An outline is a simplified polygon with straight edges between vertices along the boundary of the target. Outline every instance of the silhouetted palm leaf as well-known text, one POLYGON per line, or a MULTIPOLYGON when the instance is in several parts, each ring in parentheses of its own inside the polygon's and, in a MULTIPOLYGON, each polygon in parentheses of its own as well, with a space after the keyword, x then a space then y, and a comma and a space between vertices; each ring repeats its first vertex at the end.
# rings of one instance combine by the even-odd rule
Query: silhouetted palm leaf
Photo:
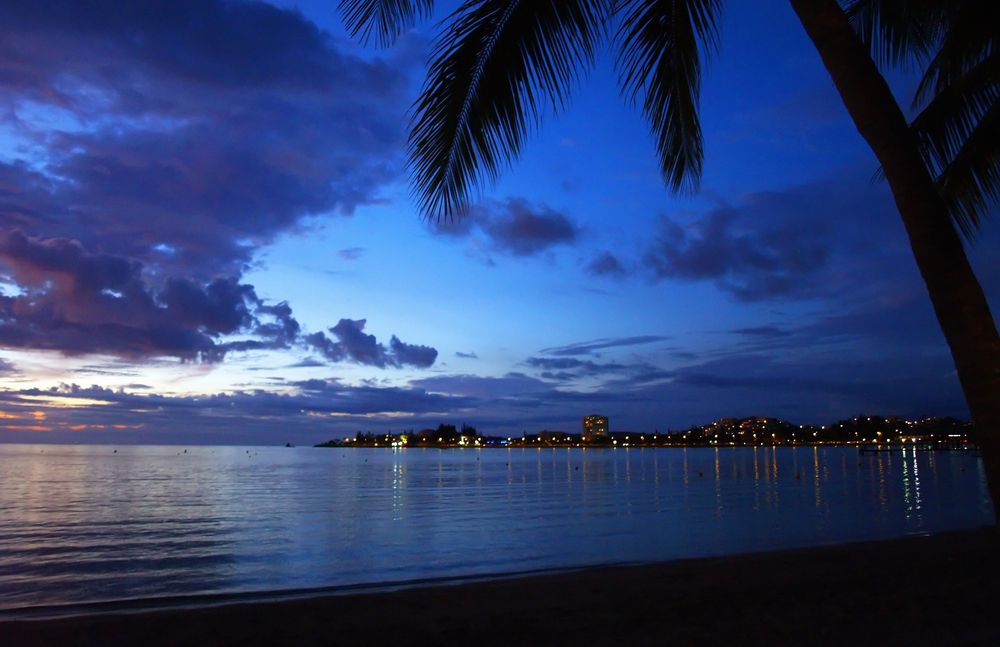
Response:
POLYGON ((948 0, 847 0, 842 2, 853 27, 870 50, 874 61, 881 66, 906 66, 915 61, 926 63, 937 47, 942 36, 943 14, 947 9, 948 0))
POLYGON ((443 35, 436 47, 426 83, 414 109, 409 146, 414 183, 421 209, 428 218, 448 218, 465 207, 470 189, 481 179, 495 180, 500 170, 520 152, 531 126, 538 123, 545 105, 560 109, 581 70, 591 65, 610 9, 604 0, 467 0, 447 19, 443 35))
POLYGON ((883 64, 898 65, 915 58, 924 64, 924 73, 914 98, 914 105, 927 104, 910 126, 920 143, 923 156, 933 174, 953 220, 967 238, 973 239, 983 218, 998 201, 1000 174, 1000 140, 995 119, 995 107, 1000 96, 1000 52, 995 51, 993 42, 1000 27, 1000 3, 969 0, 852 0, 849 10, 854 27, 883 64))
POLYGON ((429 17, 435 0, 340 0, 339 7, 342 18, 352 35, 366 43, 374 39, 379 46, 390 46, 402 31, 413 25, 417 19, 429 17))
POLYGON ((651 125, 664 178, 672 189, 696 188, 700 177, 703 157, 703 146, 698 111, 701 70, 701 50, 716 48, 717 21, 721 6, 720 0, 642 0, 618 2, 616 8, 623 17, 615 39, 620 47, 618 62, 620 83, 627 98, 634 103, 641 103, 643 114, 651 125))
POLYGON ((942 27, 938 47, 928 64, 916 94, 916 101, 922 103, 951 85, 993 53, 993 42, 1000 30, 1000 3, 978 0, 955 0, 949 3, 941 18, 942 27))
POLYGON ((1000 104, 994 103, 983 116, 957 153, 938 178, 938 185, 951 214, 967 237, 973 238, 978 231, 983 215, 989 213, 991 208, 1000 202, 1000 155, 998 149, 1000 138, 1000 104))

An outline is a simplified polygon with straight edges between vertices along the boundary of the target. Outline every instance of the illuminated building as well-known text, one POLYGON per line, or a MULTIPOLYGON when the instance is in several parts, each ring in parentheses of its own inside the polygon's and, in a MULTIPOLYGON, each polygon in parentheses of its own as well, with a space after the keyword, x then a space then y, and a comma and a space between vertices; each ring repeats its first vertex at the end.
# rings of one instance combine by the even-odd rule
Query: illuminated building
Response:
POLYGON ((588 415, 583 418, 582 423, 582 438, 584 442, 601 442, 610 440, 608 419, 607 416, 597 415, 588 415))

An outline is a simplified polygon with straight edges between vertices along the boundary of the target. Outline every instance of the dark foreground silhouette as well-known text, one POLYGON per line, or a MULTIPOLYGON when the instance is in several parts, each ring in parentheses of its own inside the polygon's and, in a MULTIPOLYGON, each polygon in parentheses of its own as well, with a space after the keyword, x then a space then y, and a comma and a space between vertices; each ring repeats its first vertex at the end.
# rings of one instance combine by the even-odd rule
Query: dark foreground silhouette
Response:
POLYGON ((0 645, 46 645, 323 645, 562 644, 653 645, 676 644, 709 645, 1000 645, 1000 618, 994 608, 1000 592, 1000 530, 992 528, 889 541, 623 567, 594 568, 577 572, 382 593, 334 596, 303 600, 226 605, 190 610, 167 610, 0 623, 0 645))

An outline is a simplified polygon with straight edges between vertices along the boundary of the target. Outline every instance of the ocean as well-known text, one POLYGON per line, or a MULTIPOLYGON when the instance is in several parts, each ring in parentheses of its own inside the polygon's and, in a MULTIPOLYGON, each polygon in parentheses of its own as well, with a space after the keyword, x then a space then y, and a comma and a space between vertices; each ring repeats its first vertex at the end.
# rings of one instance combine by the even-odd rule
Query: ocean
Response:
POLYGON ((345 590, 620 563, 635 563, 886 538, 987 525, 995 520, 980 461, 973 452, 922 452, 910 449, 866 455, 848 447, 564 449, 336 449, 330 448, 35 445, 0 445, 0 613, 8 616, 71 605, 192 596, 345 590))

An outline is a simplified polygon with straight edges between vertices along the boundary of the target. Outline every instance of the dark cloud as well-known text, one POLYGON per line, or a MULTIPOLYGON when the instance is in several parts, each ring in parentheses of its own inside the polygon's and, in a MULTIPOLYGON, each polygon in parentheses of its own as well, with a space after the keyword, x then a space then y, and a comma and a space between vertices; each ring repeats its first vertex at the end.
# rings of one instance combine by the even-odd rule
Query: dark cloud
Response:
POLYGON ((338 255, 342 260, 351 261, 358 260, 365 252, 365 247, 352 247, 339 250, 338 255))
POLYGON ((502 202, 489 200, 480 203, 471 208, 468 214, 450 221, 437 222, 432 225, 438 233, 459 238, 470 237, 482 238, 485 246, 492 250, 515 256, 532 256, 549 250, 558 245, 576 243, 579 233, 577 227, 565 214, 543 205, 534 205, 522 198, 510 198, 502 202))
MULTIPOLYGON (((330 37, 297 12, 258 2, 187 0, 124 4, 103 0, 85 3, 63 0, 41 4, 16 0, 0 5, 0 112, 12 124, 13 150, 26 151, 21 159, 0 161, 0 274, 12 287, 0 296, 0 347, 57 350, 66 353, 98 352, 133 358, 161 355, 215 361, 230 352, 290 347, 301 339, 301 331, 288 303, 265 304, 241 278, 257 250, 281 233, 299 230, 306 215, 349 212, 376 199, 382 187, 400 178, 404 120, 399 108, 408 92, 407 63, 346 55, 330 37)), ((352 356, 366 361, 428 366, 433 349, 396 341, 386 360, 347 329, 352 356)), ((344 258, 357 258, 362 248, 342 249, 344 258)))
POLYGON ((700 394, 700 398, 711 401, 713 390, 731 406, 742 406, 744 410, 771 411, 788 418, 819 422, 865 411, 910 416, 930 412, 967 418, 963 397, 947 356, 927 357, 893 357, 890 363, 884 357, 842 354, 838 357, 824 357, 821 370, 817 369, 816 358, 787 356, 780 358, 747 352, 675 370, 672 388, 700 394))
POLYGON ((604 276, 614 278, 621 278, 627 273, 626 269, 620 260, 612 253, 605 251, 593 259, 587 266, 588 273, 597 276, 604 276))
MULTIPOLYGON (((217 341, 223 336, 251 329, 257 321, 255 311, 268 308, 257 298, 252 286, 230 279, 218 278, 206 283, 176 278, 166 279, 158 288, 145 279, 142 264, 119 256, 89 252, 79 242, 61 238, 38 239, 16 232, 0 232, 0 271, 5 271, 23 292, 15 296, 0 295, 0 345, 6 347, 56 350, 67 354, 104 353, 133 357, 164 355, 210 361, 221 359, 228 349, 217 341)), ((258 343, 273 347, 284 346, 288 341, 279 335, 258 343)), ((285 325, 291 325, 290 310, 285 325)))
POLYGON ((470 352, 466 353, 466 352, 457 351, 455 354, 456 357, 466 359, 478 359, 478 355, 474 352, 470 352))
POLYGON ((321 361, 310 357, 311 358, 306 358, 292 364, 288 365, 287 369, 288 368, 306 368, 323 367, 327 366, 327 363, 321 361))
POLYGON ((737 205, 719 207, 694 221, 685 223, 666 217, 662 218, 657 242, 646 253, 645 260, 655 277, 661 279, 710 280, 740 300, 749 302, 776 299, 807 299, 838 294, 845 286, 861 284, 858 274, 869 271, 871 264, 879 264, 892 246, 884 244, 884 240, 896 240, 898 225, 891 197, 883 186, 873 185, 869 177, 855 173, 830 180, 774 192, 750 194, 737 205), (856 226, 857 221, 865 221, 865 229, 856 226))
MULTIPOLYGON (((141 263, 113 255, 89 252, 77 241, 59 238, 36 239, 17 231, 0 233, 0 277, 6 276, 20 287, 20 293, 12 296, 0 293, 0 347, 53 350, 68 354, 104 353, 134 359, 168 356, 214 362, 231 352, 288 348, 300 342, 301 330, 288 303, 267 304, 257 296, 253 286, 231 278, 217 278, 207 282, 170 277, 160 279, 146 271, 141 263)), ((362 332, 366 321, 343 319, 331 330, 339 341, 332 342, 321 332, 303 338, 332 361, 352 361, 377 367, 396 366, 430 367, 438 354, 432 347, 404 343, 394 336, 388 350, 373 337, 362 332)))
POLYGON ((121 377, 136 376, 142 374, 139 370, 132 368, 119 367, 114 364, 100 364, 96 365, 88 365, 70 370, 75 375, 95 375, 121 377))
POLYGON ((572 344, 566 346, 545 348, 540 351, 546 355, 567 356, 590 355, 600 350, 626 346, 642 345, 670 339, 666 336, 646 335, 617 338, 608 338, 572 344))
POLYGON ((389 348, 378 342, 375 336, 364 333, 366 320, 341 319, 335 327, 328 329, 336 337, 336 342, 321 331, 304 337, 305 342, 320 352, 328 359, 335 362, 348 361, 379 368, 409 366, 424 368, 431 366, 437 358, 437 350, 427 346, 413 345, 402 342, 396 336, 392 336, 389 348))
POLYGON ((666 217, 662 221, 658 244, 645 258, 657 278, 676 278, 690 280, 713 279, 722 288, 744 301, 755 301, 773 298, 805 298, 826 292, 814 279, 826 268, 829 253, 828 242, 823 233, 793 222, 765 223, 751 229, 740 229, 736 212, 729 209, 720 209, 711 213, 698 226, 686 229, 666 217))
POLYGON ((525 362, 528 366, 546 371, 565 371, 564 375, 586 375, 590 376, 619 371, 626 369, 626 366, 618 363, 599 363, 588 360, 583 360, 572 357, 530 357, 525 362))
POLYGON ((0 375, 8 375, 15 374, 18 372, 14 364, 7 360, 0 357, 0 375))
POLYGON ((204 280, 219 274, 237 276, 257 248, 296 226, 305 214, 347 212, 374 199, 381 187, 399 177, 403 123, 397 107, 406 90, 405 69, 343 54, 324 33, 297 13, 257 2, 188 1, 121 5, 112 1, 35 3, 11 1, 0 6, 0 108, 19 116, 24 146, 34 150, 31 160, 0 164, 0 217, 6 226, 20 228, 28 234, 70 238, 92 247, 204 280), (57 111, 63 128, 56 130, 37 113, 57 111))
POLYGON ((733 333, 744 336, 769 338, 772 337, 782 337, 791 334, 788 330, 783 329, 773 326, 764 325, 760 326, 745 327, 732 330, 733 333))
POLYGON ((409 344, 402 342, 394 334, 390 340, 390 353, 395 362, 400 365, 408 365, 421 368, 427 368, 434 364, 438 354, 437 350, 428 346, 409 344))
MULTIPOLYGON (((552 383, 556 386, 574 388, 580 383, 607 382, 609 375, 632 371, 634 367, 613 363, 580 362, 561 368, 543 368, 537 376, 552 383)), ((543 358, 532 358, 528 360, 528 364, 536 368, 542 368, 532 361, 543 358)))
POLYGON ((522 199, 509 199, 504 203, 485 207, 489 212, 484 226, 484 230, 499 250, 521 256, 533 255, 559 244, 573 243, 577 237, 577 232, 575 227, 564 214, 543 206, 535 206, 522 199))

